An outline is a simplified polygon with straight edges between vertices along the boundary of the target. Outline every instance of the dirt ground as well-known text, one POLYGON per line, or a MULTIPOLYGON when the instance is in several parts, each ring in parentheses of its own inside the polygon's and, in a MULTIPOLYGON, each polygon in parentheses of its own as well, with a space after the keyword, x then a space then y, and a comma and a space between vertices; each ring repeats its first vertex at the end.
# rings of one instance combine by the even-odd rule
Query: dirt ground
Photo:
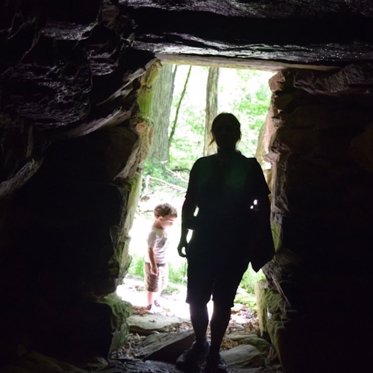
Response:
MULTIPOLYGON (((184 286, 179 286, 176 291, 171 294, 165 294, 160 297, 160 307, 156 307, 152 312, 161 314, 167 316, 175 316, 185 320, 180 329, 191 328, 189 317, 189 310, 188 306, 185 302, 185 298, 186 290, 184 286)), ((123 299, 132 304, 134 314, 144 314, 149 312, 146 308, 146 293, 144 289, 143 280, 133 276, 127 276, 123 284, 117 288, 117 294, 123 299)), ((232 310, 232 316, 227 330, 227 334, 238 331, 256 334, 259 334, 259 324, 256 311, 249 308, 241 304, 235 304, 232 310)), ((212 308, 212 302, 208 304, 209 313, 211 316, 212 308)), ((230 345, 222 345, 223 349, 230 348, 230 345)), ((225 344, 229 341, 225 340, 225 344)))
MULTIPOLYGON (((170 316, 176 316, 182 318, 189 319, 189 310, 188 306, 185 302, 186 292, 186 286, 178 285, 173 284, 173 292, 169 294, 163 292, 160 298, 160 307, 156 307, 154 311, 170 316)), ((118 287, 116 293, 123 299, 132 304, 135 313, 144 312, 147 310, 142 311, 146 306, 146 293, 144 288, 143 279, 135 276, 128 275, 125 279, 123 284, 118 287)), ((244 323, 250 320, 256 325, 256 310, 248 308, 247 306, 237 303, 232 310, 234 321, 240 323, 244 323)), ((212 301, 208 305, 209 311, 212 311, 212 301)))

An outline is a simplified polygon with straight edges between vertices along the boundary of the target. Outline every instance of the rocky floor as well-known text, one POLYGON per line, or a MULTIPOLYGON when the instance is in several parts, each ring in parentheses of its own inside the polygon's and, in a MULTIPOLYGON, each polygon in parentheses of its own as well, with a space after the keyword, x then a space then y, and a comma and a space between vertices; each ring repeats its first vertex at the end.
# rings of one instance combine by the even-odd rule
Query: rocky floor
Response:
MULTIPOLYGON (((125 281, 124 285, 118 288, 117 293, 133 305, 133 315, 129 318, 130 334, 126 345, 113 353, 111 363, 116 364, 116 368, 125 367, 127 372, 175 372, 179 372, 174 365, 176 358, 184 349, 189 347, 193 340, 192 326, 189 320, 189 311, 185 299, 185 288, 181 288, 171 294, 162 296, 160 300, 161 305, 150 312, 145 309, 145 294, 141 280, 129 277, 125 281)), ((283 373, 272 345, 265 339, 260 336, 259 325, 256 312, 241 304, 235 304, 232 315, 222 346, 222 355, 227 363, 231 373, 283 373)), ((208 304, 210 315, 212 304, 208 304)))
MULTIPOLYGON (((188 307, 185 302, 185 291, 183 287, 169 295, 164 295, 161 299, 161 306, 150 312, 145 309, 146 298, 141 279, 129 278, 117 290, 118 295, 132 304, 133 308, 133 313, 128 320, 130 331, 126 344, 121 348, 113 352, 108 359, 99 358, 79 367, 69 363, 56 360, 50 357, 34 352, 26 354, 20 359, 5 368, 1 373, 59 373, 63 372, 78 373, 181 373, 175 366, 176 359, 184 350, 190 346, 194 338, 192 329, 189 319, 188 307)), ((268 341, 260 336, 258 321, 255 311, 236 303, 222 346, 222 355, 228 365, 230 373, 283 373, 273 347, 268 341)))

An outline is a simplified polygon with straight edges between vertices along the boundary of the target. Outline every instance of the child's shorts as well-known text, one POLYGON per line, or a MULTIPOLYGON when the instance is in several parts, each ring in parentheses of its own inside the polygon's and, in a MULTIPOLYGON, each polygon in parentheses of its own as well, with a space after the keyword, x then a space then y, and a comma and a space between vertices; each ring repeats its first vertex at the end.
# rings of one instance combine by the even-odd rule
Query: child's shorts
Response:
POLYGON ((145 262, 144 268, 145 274, 145 287, 146 291, 153 292, 159 292, 163 290, 167 286, 168 278, 168 265, 166 264, 158 264, 158 275, 155 275, 150 272, 150 264, 145 262))

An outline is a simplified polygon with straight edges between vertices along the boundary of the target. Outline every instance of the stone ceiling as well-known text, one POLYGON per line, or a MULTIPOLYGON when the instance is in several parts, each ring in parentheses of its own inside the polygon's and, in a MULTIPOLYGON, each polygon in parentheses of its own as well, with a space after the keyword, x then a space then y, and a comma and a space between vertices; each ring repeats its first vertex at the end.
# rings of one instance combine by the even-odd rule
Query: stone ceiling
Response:
POLYGON ((178 54, 225 57, 238 59, 269 60, 286 62, 325 65, 342 65, 358 61, 373 59, 373 2, 369 0, 336 0, 332 1, 320 0, 237 1, 233 0, 177 1, 151 0, 123 0, 119 3, 124 7, 128 8, 137 25, 135 45, 140 49, 151 50, 159 55, 178 54))
POLYGON ((222 64, 274 69, 290 66, 295 67, 326 68, 343 66, 358 62, 373 61, 373 0, 367 0, 297 0, 259 1, 207 0, 203 1, 157 0, 19 0, 15 1, 0 1, 0 87, 2 114, 19 116, 41 129, 63 129, 63 136, 72 137, 88 133, 99 128, 127 120, 131 115, 131 106, 128 102, 118 105, 119 97, 127 95, 136 79, 144 73, 144 66, 156 56, 161 59, 213 64, 217 61, 222 64))

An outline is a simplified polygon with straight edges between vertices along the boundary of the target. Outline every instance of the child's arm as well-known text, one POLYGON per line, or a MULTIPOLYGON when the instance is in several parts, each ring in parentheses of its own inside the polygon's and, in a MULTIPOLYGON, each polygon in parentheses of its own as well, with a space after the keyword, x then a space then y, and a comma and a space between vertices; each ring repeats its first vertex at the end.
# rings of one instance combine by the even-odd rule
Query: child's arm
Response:
POLYGON ((156 275, 158 275, 158 269, 157 264, 155 260, 155 257, 153 247, 148 247, 148 251, 150 263, 150 270, 151 274, 156 275))

